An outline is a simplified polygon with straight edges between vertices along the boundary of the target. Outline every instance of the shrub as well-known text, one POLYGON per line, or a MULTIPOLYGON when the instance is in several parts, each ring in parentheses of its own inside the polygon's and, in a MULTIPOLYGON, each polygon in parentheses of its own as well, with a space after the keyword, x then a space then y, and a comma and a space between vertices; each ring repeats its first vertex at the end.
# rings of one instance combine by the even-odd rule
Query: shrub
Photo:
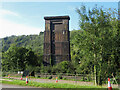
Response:
POLYGON ((52 79, 52 76, 49 76, 48 79, 52 79))
POLYGON ((63 76, 63 80, 66 80, 68 78, 64 77, 63 76))
POLYGON ((2 74, 2 78, 3 77, 7 76, 7 74, 3 72, 2 74))
POLYGON ((37 78, 40 78, 42 76, 37 76, 37 78))
POLYGON ((85 78, 83 77, 82 76, 81 81, 85 81, 85 78))
POLYGON ((91 81, 91 77, 89 75, 87 78, 87 81, 91 81))
POLYGON ((58 77, 58 79, 62 79, 63 78, 60 74, 58 77))

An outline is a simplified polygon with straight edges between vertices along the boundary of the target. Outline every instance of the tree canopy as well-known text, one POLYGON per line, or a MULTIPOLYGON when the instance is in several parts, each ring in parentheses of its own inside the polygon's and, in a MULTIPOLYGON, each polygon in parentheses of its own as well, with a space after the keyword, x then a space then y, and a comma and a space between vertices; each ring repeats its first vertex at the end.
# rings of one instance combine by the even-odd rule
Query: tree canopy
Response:
POLYGON ((72 51, 71 56, 72 54, 74 58, 76 61, 78 65, 79 63, 77 62, 81 62, 79 66, 80 70, 79 68, 78 73, 88 73, 86 74, 93 72, 95 76, 95 83, 100 84, 103 82, 100 82, 113 74, 117 74, 120 63, 119 61, 120 59, 118 54, 120 49, 118 44, 120 40, 120 31, 118 27, 118 20, 116 16, 118 14, 116 10, 112 10, 110 9, 105 11, 103 8, 97 8, 97 6, 94 8, 87 11, 85 6, 83 6, 79 9, 77 9, 77 12, 80 18, 79 20, 79 24, 81 33, 76 34, 74 39, 71 43, 72 51))
POLYGON ((31 49, 27 49, 22 47, 17 47, 14 45, 12 45, 4 54, 3 52, 3 56, 2 59, 3 57, 2 62, 2 70, 5 71, 23 71, 29 68, 29 66, 35 67, 37 63, 37 57, 31 49))

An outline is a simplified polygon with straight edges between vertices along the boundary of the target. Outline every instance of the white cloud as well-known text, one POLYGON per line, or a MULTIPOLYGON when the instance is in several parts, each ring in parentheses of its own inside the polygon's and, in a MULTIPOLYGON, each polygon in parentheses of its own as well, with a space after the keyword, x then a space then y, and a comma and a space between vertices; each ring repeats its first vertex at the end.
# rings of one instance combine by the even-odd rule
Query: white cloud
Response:
MULTIPOLYGON (((36 28, 31 26, 27 26, 23 24, 18 23, 20 22, 16 23, 14 21, 10 21, 3 16, 10 15, 16 17, 21 17, 18 13, 10 11, 10 10, 1 9, 0 12, 0 38, 7 37, 5 36, 18 35, 16 36, 21 35, 26 35, 35 34, 39 34, 40 31, 42 31, 44 30, 40 28, 36 28)), ((23 19, 22 17, 21 19, 23 19)))
POLYGON ((39 34, 40 31, 42 31, 44 30, 40 28, 30 27, 32 26, 27 26, 23 24, 19 24, 14 22, 9 21, 3 18, 0 18, 0 38, 7 37, 5 36, 18 35, 26 35, 35 34, 39 34))
POLYGON ((2 9, 0 11, 0 15, 3 16, 7 15, 11 15, 15 16, 20 17, 20 15, 14 12, 8 10, 2 9))

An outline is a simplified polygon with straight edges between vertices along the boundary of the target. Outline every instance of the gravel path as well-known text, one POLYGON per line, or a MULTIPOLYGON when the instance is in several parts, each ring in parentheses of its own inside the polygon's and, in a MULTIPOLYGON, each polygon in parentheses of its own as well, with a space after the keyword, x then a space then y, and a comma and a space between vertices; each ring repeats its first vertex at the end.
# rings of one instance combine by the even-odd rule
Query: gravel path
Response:
MULTIPOLYGON (((72 84, 85 85, 89 85, 87 86, 91 85, 94 85, 94 83, 90 82, 77 81, 63 80, 58 80, 58 83, 68 83, 72 84)), ((56 83, 56 80, 48 79, 36 79, 30 78, 32 79, 28 78, 29 81, 32 81, 44 83, 56 83)), ((10 77, 14 79, 19 79, 20 81, 20 78, 16 77, 10 77)), ((26 80, 26 78, 23 78, 23 80, 26 80)))

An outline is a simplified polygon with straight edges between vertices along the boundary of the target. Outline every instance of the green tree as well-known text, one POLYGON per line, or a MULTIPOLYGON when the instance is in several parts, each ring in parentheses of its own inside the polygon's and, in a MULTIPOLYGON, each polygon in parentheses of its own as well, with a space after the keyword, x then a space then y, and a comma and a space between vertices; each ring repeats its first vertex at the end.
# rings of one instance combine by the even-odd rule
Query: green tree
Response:
MULTIPOLYGON (((77 13, 79 14, 80 18, 80 24, 79 24, 82 31, 83 32, 77 35, 76 35, 75 39, 74 43, 75 41, 74 47, 78 48, 75 50, 76 54, 79 54, 79 60, 81 60, 81 68, 86 71, 85 67, 90 65, 91 69, 91 71, 94 71, 95 81, 95 85, 96 83, 100 85, 102 84, 102 82, 103 78, 106 76, 107 77, 108 73, 110 76, 112 72, 113 73, 117 72, 115 71, 110 71, 116 68, 117 70, 117 62, 115 62, 119 60, 114 58, 117 56, 113 54, 116 52, 116 48, 118 51, 118 46, 116 46, 117 44, 115 39, 119 40, 117 39, 119 34, 118 27, 118 21, 116 17, 117 16, 117 12, 115 10, 111 10, 111 9, 105 11, 105 10, 101 8, 97 8, 97 6, 94 8, 87 11, 85 6, 83 6, 79 9, 77 9, 77 13), (101 71, 104 70, 104 73, 101 71), (107 74, 107 75, 105 75, 106 72, 107 74), (107 64, 107 68, 106 66, 107 64)), ((87 71, 89 71, 88 69, 87 71)))
POLYGON ((8 71, 8 70, 12 71, 16 71, 23 70, 21 71, 28 69, 31 65, 32 67, 36 66, 37 61, 37 57, 31 49, 27 49, 22 47, 16 47, 15 45, 11 45, 11 46, 7 51, 3 53, 2 66, 2 70, 4 71, 8 71))

